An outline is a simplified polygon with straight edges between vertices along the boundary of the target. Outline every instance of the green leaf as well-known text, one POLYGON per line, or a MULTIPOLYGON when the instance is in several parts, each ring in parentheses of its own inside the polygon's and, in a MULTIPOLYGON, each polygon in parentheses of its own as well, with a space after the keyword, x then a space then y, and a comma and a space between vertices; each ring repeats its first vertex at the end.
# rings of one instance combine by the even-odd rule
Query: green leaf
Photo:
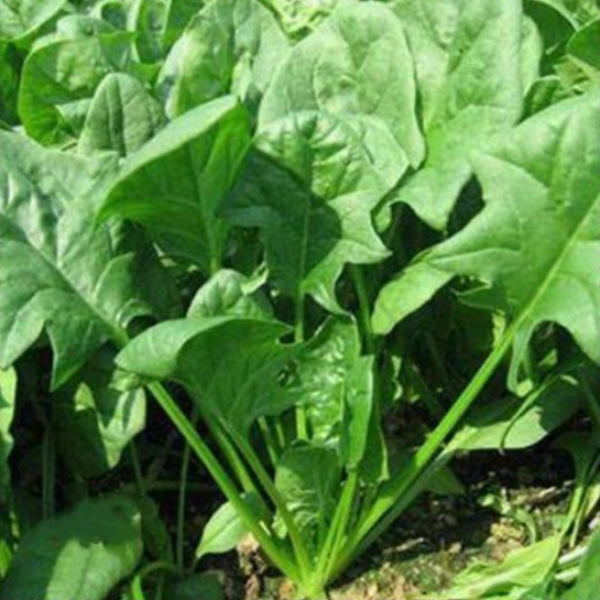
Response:
POLYGON ((41 3, 40 0, 0 0, 0 41, 5 40, 16 41, 24 38, 34 33, 58 14, 67 2, 67 0, 45 0, 41 3))
POLYGON ((99 355, 71 382, 56 395, 53 406, 55 426, 63 458, 77 474, 86 478, 94 478, 99 477, 119 464, 124 450, 134 437, 144 429, 146 413, 146 401, 144 391, 128 380, 125 373, 114 370, 112 353, 104 352, 99 355))
POLYGON ((135 152, 159 132, 165 123, 165 119, 162 107, 146 90, 141 82, 127 74, 108 74, 97 89, 88 111, 78 145, 78 151, 85 155, 103 151, 114 151, 125 157, 135 152))
POLYGON ((573 588, 568 591, 562 600, 596 600, 598 589, 598 566, 600 563, 600 532, 596 532, 590 542, 582 563, 579 576, 577 581, 573 588))
POLYGON ((0 597, 4 600, 56 600, 65 598, 71 600, 103 600, 120 581, 132 574, 142 556, 142 547, 139 514, 131 502, 121 498, 83 502, 71 513, 52 520, 45 521, 24 536, 6 579, 0 588, 0 597))
POLYGON ((197 265, 208 273, 221 263, 228 234, 228 225, 216 216, 224 195, 235 180, 240 164, 249 148, 250 138, 248 116, 243 107, 232 97, 225 97, 199 107, 172 122, 149 142, 127 162, 122 173, 108 194, 101 214, 105 217, 115 215, 138 222, 146 226, 157 243, 169 254, 197 265))
POLYGON ((110 159, 87 160, 71 154, 46 150, 17 134, 0 133, 0 365, 5 368, 13 363, 46 331, 54 351, 53 386, 58 387, 80 368, 103 343, 109 340, 122 341, 125 328, 134 317, 151 314, 153 310, 146 295, 135 256, 131 251, 123 252, 117 225, 98 227, 95 223, 95 204, 114 175, 114 161, 110 159))
POLYGON ((128 19, 129 28, 137 33, 136 46, 143 62, 153 62, 161 60, 169 49, 180 36, 189 22, 204 4, 204 0, 134 0, 129 10, 128 19))
POLYGON ((234 430, 236 435, 245 434, 258 417, 279 415, 296 403, 295 394, 287 390, 282 377, 296 350, 279 344, 279 338, 288 332, 288 327, 276 321, 228 316, 230 317, 190 318, 161 323, 134 339, 117 358, 117 363, 124 369, 150 379, 171 379, 183 385, 196 400, 202 412, 218 419, 226 428, 234 430))
POLYGON ((427 154, 425 165, 398 192, 395 200, 407 203, 429 225, 438 229, 445 228, 458 196, 473 174, 472 160, 485 149, 496 136, 512 128, 521 115, 523 106, 523 91, 521 53, 522 13, 520 0, 497 0, 493 2, 470 0, 448 2, 440 11, 440 2, 414 0, 400 2, 396 8, 402 20, 406 22, 406 31, 416 60, 419 85, 422 96, 427 154))
POLYGON ((15 47, 9 44, 0 42, 0 120, 13 124, 18 121, 17 110, 18 91, 20 82, 19 71, 19 54, 15 47))
POLYGON ((537 586, 545 580, 557 561, 561 548, 561 536, 554 536, 525 548, 514 551, 500 564, 492 565, 476 564, 457 576, 451 589, 438 596, 439 600, 478 600, 488 595, 512 592, 516 588, 527 588, 537 586))
MULTIPOLYGON (((413 287, 421 285, 413 269, 433 269, 449 276, 462 275, 483 282, 483 286, 462 297, 471 304, 503 311, 514 320, 514 354, 510 378, 512 387, 516 386, 518 371, 533 333, 540 324, 553 321, 568 330, 584 351, 596 362, 600 362, 600 347, 597 342, 600 337, 600 196, 600 106, 597 93, 561 103, 527 120, 492 151, 479 159, 476 171, 484 190, 487 205, 461 232, 425 253, 397 279, 386 286, 378 299, 374 318, 375 328, 380 332, 388 332, 403 313, 394 308, 402 305, 405 294, 414 294, 413 287)), ((428 277, 423 285, 430 286, 428 277)))
POLYGON ((114 30, 107 24, 85 17, 71 17, 65 20, 59 33, 43 38, 37 43, 25 62, 22 74, 18 110, 27 134, 44 145, 63 144, 73 140, 79 133, 85 120, 91 99, 100 83, 108 73, 129 70, 132 37, 130 33, 114 30))
MULTIPOLYGON (((196 559, 200 560, 206 556, 227 553, 235 549, 250 532, 237 512, 230 503, 226 503, 217 510, 206 525, 196 552, 196 559)), ((253 511, 259 521, 265 518, 264 511, 261 506, 260 501, 256 496, 250 494, 244 497, 245 501, 253 511)))
POLYGON ((413 62, 402 27, 390 8, 377 3, 350 0, 341 3, 331 16, 312 34, 295 46, 289 57, 281 66, 261 105, 260 114, 261 129, 294 112, 303 111, 321 111, 328 112, 347 122, 363 139, 379 170, 391 186, 398 181, 405 170, 405 156, 411 165, 418 166, 424 158, 424 146, 416 115, 416 93, 413 62))
POLYGON ((180 600, 225 600, 225 595, 217 574, 201 574, 194 575, 182 581, 166 586, 165 597, 180 600))
POLYGON ((13 446, 13 438, 11 434, 11 428, 15 414, 15 408, 17 388, 17 376, 15 371, 11 369, 4 371, 0 371, 0 505, 7 503, 11 494, 10 481, 10 467, 8 462, 13 446))
POLYGON ((335 512, 341 476, 339 460, 336 452, 315 444, 302 444, 285 452, 277 466, 275 484, 300 530, 304 539, 314 548, 326 533, 335 512))
POLYGON ((192 302, 188 311, 188 316, 195 317, 236 316, 241 317, 270 318, 274 313, 265 295, 254 289, 251 281, 243 275, 235 271, 223 269, 219 271, 212 277, 199 289, 192 302))
POLYGON ((326 113, 307 112, 294 114, 263 129, 255 142, 256 152, 251 155, 240 183, 228 199, 226 213, 234 223, 246 227, 259 227, 266 249, 266 257, 270 277, 281 291, 296 298, 309 294, 332 311, 339 312, 335 295, 335 285, 346 263, 361 264, 378 262, 387 256, 387 251, 375 233, 371 220, 371 213, 388 189, 375 172, 364 144, 347 125, 326 113))
POLYGON ((267 89, 279 63, 286 57, 289 51, 289 44, 271 12, 257 0, 213 0, 195 17, 173 48, 166 61, 159 78, 159 87, 166 98, 168 115, 179 115, 204 103, 227 94, 237 94, 254 113, 262 96, 267 89))
POLYGON ((268 0, 269 6, 276 11, 279 19, 288 36, 294 39, 303 37, 307 34, 316 29, 324 19, 328 18, 340 0, 268 0))
POLYGON ((600 80, 600 57, 597 52, 598 40, 600 37, 600 19, 593 21, 581 29, 570 39, 567 47, 567 51, 570 57, 575 60, 582 68, 590 70, 596 74, 596 81, 600 80))

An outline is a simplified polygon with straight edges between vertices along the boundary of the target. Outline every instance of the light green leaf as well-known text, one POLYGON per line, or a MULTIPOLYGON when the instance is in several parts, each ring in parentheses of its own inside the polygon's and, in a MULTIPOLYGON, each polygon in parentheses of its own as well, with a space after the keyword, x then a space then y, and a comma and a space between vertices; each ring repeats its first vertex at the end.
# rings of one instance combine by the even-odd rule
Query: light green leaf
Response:
POLYGON ((15 371, 11 369, 4 371, 0 371, 0 504, 7 504, 10 494, 10 469, 8 461, 13 447, 13 438, 11 434, 11 430, 16 408, 17 376, 15 371))
MULTIPOLYGON (((199 560, 208 555, 222 554, 227 553, 235 549, 249 533, 248 529, 237 512, 230 503, 226 503, 217 510, 206 525, 196 552, 196 559, 199 560)), ((259 520, 264 518, 264 510, 261 506, 260 501, 256 496, 246 495, 244 499, 259 520)))
POLYGON ((373 229, 371 213, 387 190, 375 171, 363 143, 347 125, 327 113, 294 113, 264 129, 255 142, 256 151, 251 157, 240 183, 228 200, 226 213, 236 224, 246 227, 259 227, 266 247, 266 257, 270 277, 280 290, 294 298, 309 294, 330 310, 339 312, 335 295, 335 285, 346 263, 359 264, 380 262, 388 253, 373 229))
POLYGON ((283 455, 277 466, 275 482, 278 490, 300 530, 305 541, 313 548, 327 531, 336 508, 341 474, 339 460, 336 451, 313 444, 303 444, 289 450, 283 455))
POLYGON ((132 37, 130 33, 113 30, 109 25, 87 17, 70 17, 63 22, 59 33, 41 39, 29 55, 23 67, 18 108, 21 119, 29 136, 46 145, 62 144, 74 139, 82 128, 92 97, 103 78, 109 73, 129 70, 132 37))
MULTIPOLYGON (((484 191, 487 206, 462 231, 421 256, 408 270, 423 269, 422 263, 433 269, 452 275, 462 275, 481 281, 484 285, 463 298, 471 304, 503 311, 514 320, 514 352, 510 385, 516 386, 518 371, 533 333, 541 323, 554 322, 568 330, 586 354, 600 363, 600 192, 600 95, 591 94, 584 97, 563 102, 542 112, 525 122, 492 151, 479 159, 476 171, 484 191)), ((378 331, 388 331, 398 319, 393 316, 393 307, 402 305, 406 288, 401 277, 384 288, 378 302, 385 304, 385 310, 376 309, 378 331)), ((415 277, 412 285, 420 285, 415 277)))
POLYGON ((416 91, 413 62, 402 27, 393 12, 385 6, 378 3, 350 0, 341 3, 331 16, 312 34, 295 46, 289 57, 281 66, 261 105, 259 120, 261 129, 296 111, 326 111, 345 121, 361 136, 381 174, 390 185, 396 184, 404 172, 407 158, 413 166, 419 165, 424 158, 424 146, 416 115, 416 91))
POLYGON ((193 300, 188 311, 188 316, 195 317, 235 316, 244 317, 268 318, 272 316, 273 311, 266 297, 259 291, 253 290, 250 281, 243 275, 235 271, 223 269, 219 271, 200 288, 193 300))
POLYGON ((239 435, 246 432, 259 416, 278 415, 295 404, 296 396, 286 389, 282 377, 296 350, 292 347, 281 346, 279 340, 289 329, 281 323, 261 319, 230 317, 190 318, 161 323, 134 339, 117 358, 117 362, 124 369, 150 379, 170 379, 184 385, 197 402, 202 412, 216 418, 227 428, 239 435))
POLYGON ((0 41, 5 40, 16 41, 26 37, 35 32, 58 14, 68 0, 0 0, 0 41))
POLYGON ((78 145, 78 151, 85 156, 100 151, 114 151, 124 158, 138 150, 155 135, 166 124, 162 107, 146 90, 141 82, 127 74, 108 74, 97 89, 88 111, 78 145))
POLYGON ((328 18, 340 0, 267 0, 270 7, 277 12, 280 21, 288 36, 295 39, 303 37, 317 28, 324 19, 328 18))
POLYGON ((114 370, 112 353, 104 352, 97 356, 74 381, 60 391, 54 399, 55 428, 64 460, 81 476, 87 478, 96 478, 118 465, 125 449, 135 436, 142 431, 145 425, 146 403, 144 391, 129 381, 124 373, 114 370))
POLYGON ((173 48, 166 61, 159 78, 159 87, 167 100, 167 111, 170 116, 179 115, 206 102, 227 94, 237 95, 254 112, 262 96, 267 89, 279 63, 284 60, 289 51, 289 45, 273 14, 257 0, 213 0, 195 17, 173 48))
POLYGON ((136 256, 129 249, 123 253, 118 226, 98 226, 95 222, 95 204, 114 175, 114 160, 87 160, 75 155, 44 149, 17 134, 0 133, 0 365, 5 368, 13 363, 46 331, 54 351, 53 386, 58 387, 77 371, 104 342, 122 340, 125 328, 134 317, 151 314, 153 310, 145 297, 146 291, 136 256))
POLYGON ((228 234, 228 225, 216 216, 224 195, 233 183, 250 144, 249 122, 246 110, 232 97, 225 97, 199 107, 172 122, 149 142, 127 162, 123 171, 107 196, 102 212, 103 217, 115 215, 144 224, 158 244, 170 255, 198 265, 208 273, 221 263, 228 234))
POLYGON ((436 229, 444 229, 458 196, 473 174, 472 161, 498 135, 510 129, 519 119, 523 106, 523 92, 521 50, 523 19, 520 0, 499 0, 492 2, 473 0, 442 2, 438 0, 414 0, 399 2, 396 8, 405 27, 417 64, 417 75, 422 96, 427 154, 425 165, 397 193, 396 200, 409 204, 421 219, 436 229))
POLYGON ((575 586, 566 593, 563 600, 596 600, 598 589, 598 566, 600 563, 600 532, 596 532, 590 542, 582 563, 579 576, 575 586))
POLYGON ((516 588, 527 588, 537 586, 545 580, 557 561, 561 548, 561 536, 554 536, 525 548, 517 550, 510 554, 502 563, 495 565, 476 564, 457 576, 451 589, 437 596, 441 600, 478 600, 493 594, 507 593, 516 588))
POLYGON ((80 504, 73 513, 43 522, 23 537, 6 579, 0 588, 0 599, 5 600, 49 600, 67 599, 72 600, 104 600, 115 586, 122 580, 132 574, 142 556, 142 547, 139 514, 132 504, 124 499, 117 498, 101 501, 86 501, 80 504))

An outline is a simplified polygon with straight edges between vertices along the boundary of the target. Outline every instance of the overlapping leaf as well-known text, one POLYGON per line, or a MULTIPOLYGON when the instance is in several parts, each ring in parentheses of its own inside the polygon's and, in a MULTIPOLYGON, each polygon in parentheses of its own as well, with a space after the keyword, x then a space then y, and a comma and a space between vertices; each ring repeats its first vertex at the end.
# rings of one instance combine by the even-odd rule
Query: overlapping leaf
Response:
POLYGON ((600 141, 600 103, 598 94, 591 94, 581 98, 563 102, 541 113, 523 124, 490 154, 480 158, 476 170, 486 196, 486 207, 464 230, 426 253, 381 292, 374 316, 375 325, 379 332, 389 331, 406 313, 403 307, 406 298, 420 297, 410 308, 417 308, 456 274, 481 280, 486 286, 468 295, 468 302, 505 311, 515 322, 516 329, 512 375, 513 384, 531 336, 540 323, 555 322, 568 330, 584 351, 596 361, 600 362, 600 141))
POLYGON ((17 41, 33 33, 58 14, 67 2, 67 0, 45 0, 41 2, 38 0, 0 0, 0 41, 4 40, 17 41))

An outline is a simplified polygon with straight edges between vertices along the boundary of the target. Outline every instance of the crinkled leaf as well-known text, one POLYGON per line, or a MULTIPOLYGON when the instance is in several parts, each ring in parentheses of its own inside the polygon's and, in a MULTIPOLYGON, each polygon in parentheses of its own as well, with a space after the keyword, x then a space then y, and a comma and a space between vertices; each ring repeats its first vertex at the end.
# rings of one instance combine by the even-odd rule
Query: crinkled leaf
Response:
POLYGON ((201 104, 230 93, 239 96, 249 108, 254 110, 267 89, 279 63, 286 57, 289 51, 289 45, 273 14, 257 0, 213 0, 195 17, 173 48, 166 61, 159 79, 159 86, 167 99, 167 109, 170 116, 179 115, 201 104))
POLYGON ((397 279, 384 288, 377 302, 374 318, 375 328, 381 332, 389 331, 397 321, 406 294, 414 295, 414 286, 422 285, 414 269, 423 270, 428 291, 419 298, 426 301, 431 292, 445 283, 443 276, 435 286, 430 285, 430 268, 450 276, 463 275, 482 281, 484 286, 464 297, 473 305, 503 310, 515 321, 515 339, 511 382, 513 387, 529 341, 539 324, 554 321, 569 331, 584 351, 595 361, 600 362, 600 192, 600 101, 596 93, 581 98, 562 102, 526 121, 491 152, 479 159, 476 172, 484 190, 487 206, 462 231, 424 254, 397 279))
POLYGON ((114 151, 125 157, 135 152, 159 132, 165 123, 165 119, 162 107, 149 93, 140 81, 126 74, 108 74, 97 89, 88 111, 78 145, 78 151, 85 155, 101 151, 114 151))
POLYGON ((270 5, 277 13, 282 25, 289 37, 295 39, 303 37, 318 27, 323 20, 329 17, 331 13, 335 8, 340 0, 268 0, 270 5))
POLYGON ((422 219, 434 228, 443 229, 461 191, 473 174, 472 161, 497 135, 510 129, 522 114, 523 94, 521 53, 522 13, 520 0, 498 0, 490 3, 477 0, 456 0, 449 2, 412 0, 399 2, 397 8, 401 18, 407 22, 406 31, 416 58, 418 80, 422 95, 427 156, 424 166, 399 190, 396 199, 409 204, 422 219))
POLYGON ((188 311, 188 316, 195 317, 235 316, 244 317, 268 318, 272 316, 273 311, 266 297, 258 290, 253 290, 251 283, 244 275, 235 271, 223 269, 219 271, 212 277, 199 289, 192 302, 188 311))
POLYGON ((55 428, 64 460, 82 477, 94 478, 117 466, 125 449, 135 436, 142 431, 145 425, 146 403, 144 391, 128 380, 125 374, 114 369, 112 355, 106 352, 97 356, 74 381, 60 391, 54 401, 55 428))
POLYGON ((134 0, 131 5, 127 19, 131 30, 138 32, 136 46, 142 60, 146 62, 153 62, 161 60, 169 49, 180 36, 189 22, 204 4, 204 0, 134 0))
POLYGON ((7 503, 10 495, 10 467, 8 462, 13 446, 13 438, 11 434, 11 430, 16 408, 17 376, 15 371, 11 369, 4 371, 0 371, 0 505, 7 503))
POLYGON ((104 600, 115 586, 122 580, 132 574, 142 556, 140 516, 133 504, 125 499, 116 498, 107 500, 82 502, 73 513, 43 522, 24 536, 6 579, 0 588, 0 599, 5 600, 54 600, 62 599, 77 600, 104 600))
POLYGON ((103 78, 111 72, 128 71, 131 58, 131 33, 114 30, 106 24, 86 17, 70 17, 59 32, 39 41, 25 62, 22 74, 18 108, 21 119, 29 136, 46 145, 61 144, 76 138, 83 126, 92 97, 103 78))
POLYGON ((295 394, 285 388, 284 374, 296 350, 279 344, 279 338, 289 331, 287 326, 275 321, 230 316, 205 318, 194 317, 161 323, 134 339, 118 357, 117 362, 124 369, 150 379, 171 379, 184 385, 197 402, 203 412, 217 418, 223 425, 238 435, 247 431, 258 417, 281 414, 296 402, 295 394))
POLYGON ((216 215, 224 195, 235 180, 241 162, 245 156, 250 142, 249 122, 246 110, 232 97, 225 97, 199 107, 173 121, 129 160, 120 176, 108 194, 102 212, 104 216, 116 215, 144 224, 161 248, 171 255, 198 265, 207 272, 222 261, 229 226, 216 215))
POLYGON ((413 166, 419 165, 424 156, 424 146, 416 115, 416 90, 412 55, 409 51, 402 26, 389 8, 378 3, 350 0, 341 3, 331 16, 313 33, 295 47, 289 57, 281 66, 261 105, 260 114, 260 127, 265 127, 293 112, 312 110, 327 111, 346 121, 363 139, 378 168, 388 182, 394 184, 401 178, 406 166, 405 156, 413 166))
POLYGON ((335 451, 315 444, 304 444, 288 450, 277 465, 275 482, 278 490, 300 530, 303 537, 313 549, 327 530, 336 508, 341 472, 338 456, 335 451))
POLYGON ((95 222, 95 203, 113 177, 114 160, 88 160, 70 154, 44 149, 17 134, 0 133, 0 364, 4 367, 11 366, 46 330, 54 351, 53 383, 55 387, 65 382, 105 341, 123 339, 123 329, 134 317, 153 313, 140 278, 135 253, 120 250, 118 227, 98 226, 95 222))
POLYGON ((0 0, 0 41, 5 40, 15 41, 24 38, 33 33, 57 15, 68 1, 66 0, 0 0))
POLYGON ((336 311, 335 284, 347 263, 360 264, 379 262, 388 254, 373 228, 370 214, 387 190, 375 171, 363 143, 347 125, 328 114, 310 112, 294 114, 264 129, 255 142, 256 152, 252 154, 240 183, 228 200, 227 214, 237 225, 260 228, 266 251, 270 277, 281 291, 293 297, 309 294, 326 307, 336 311))

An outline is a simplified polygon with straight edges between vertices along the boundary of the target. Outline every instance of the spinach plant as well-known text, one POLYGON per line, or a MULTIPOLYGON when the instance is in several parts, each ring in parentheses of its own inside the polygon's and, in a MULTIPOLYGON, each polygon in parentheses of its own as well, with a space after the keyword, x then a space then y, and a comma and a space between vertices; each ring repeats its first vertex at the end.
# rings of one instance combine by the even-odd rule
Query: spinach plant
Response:
MULTIPOLYGON (((139 566, 143 534, 130 505, 83 504, 68 522, 79 538, 64 553, 36 556, 37 539, 53 534, 57 452, 79 481, 89 481, 116 468, 130 448, 142 504, 150 499, 133 439, 144 429, 147 396, 156 401, 187 445, 180 470, 176 552, 142 568, 131 597, 143 597, 143 577, 162 572, 181 574, 186 570, 186 502, 191 457, 200 461, 226 499, 200 538, 191 571, 209 554, 227 552, 251 533, 272 565, 296 584, 299 598, 318 600, 422 492, 444 479, 457 485, 450 463, 458 453, 531 447, 583 408, 600 428, 600 407, 595 393, 600 355, 600 70, 595 49, 600 11, 596 1, 462 0, 325 1, 305 4, 289 0, 61 0, 41 3, 0 0, 0 437, 0 577, 6 576, 0 597, 50 599, 57 589, 53 563, 90 560, 86 539, 102 538, 98 549, 99 579, 77 584, 87 600, 100 599, 139 566), (19 499, 12 489, 9 463, 19 390, 36 387, 51 397, 45 432, 44 515, 49 520, 19 545, 19 499), (113 531, 79 531, 83 511, 98 512, 99 523, 114 509, 125 521, 113 531), (23 577, 33 560, 48 566, 29 590, 23 577), (415 410, 418 426, 411 431, 396 426, 405 410, 415 410), (31 358, 52 355, 52 366, 31 358)), ((525 550, 553 569, 570 533, 575 542, 595 503, 583 506, 579 495, 563 534, 525 550)), ((496 590, 467 573, 450 597, 474 598, 496 590)), ((595 538, 574 589, 588 590, 595 538)))

